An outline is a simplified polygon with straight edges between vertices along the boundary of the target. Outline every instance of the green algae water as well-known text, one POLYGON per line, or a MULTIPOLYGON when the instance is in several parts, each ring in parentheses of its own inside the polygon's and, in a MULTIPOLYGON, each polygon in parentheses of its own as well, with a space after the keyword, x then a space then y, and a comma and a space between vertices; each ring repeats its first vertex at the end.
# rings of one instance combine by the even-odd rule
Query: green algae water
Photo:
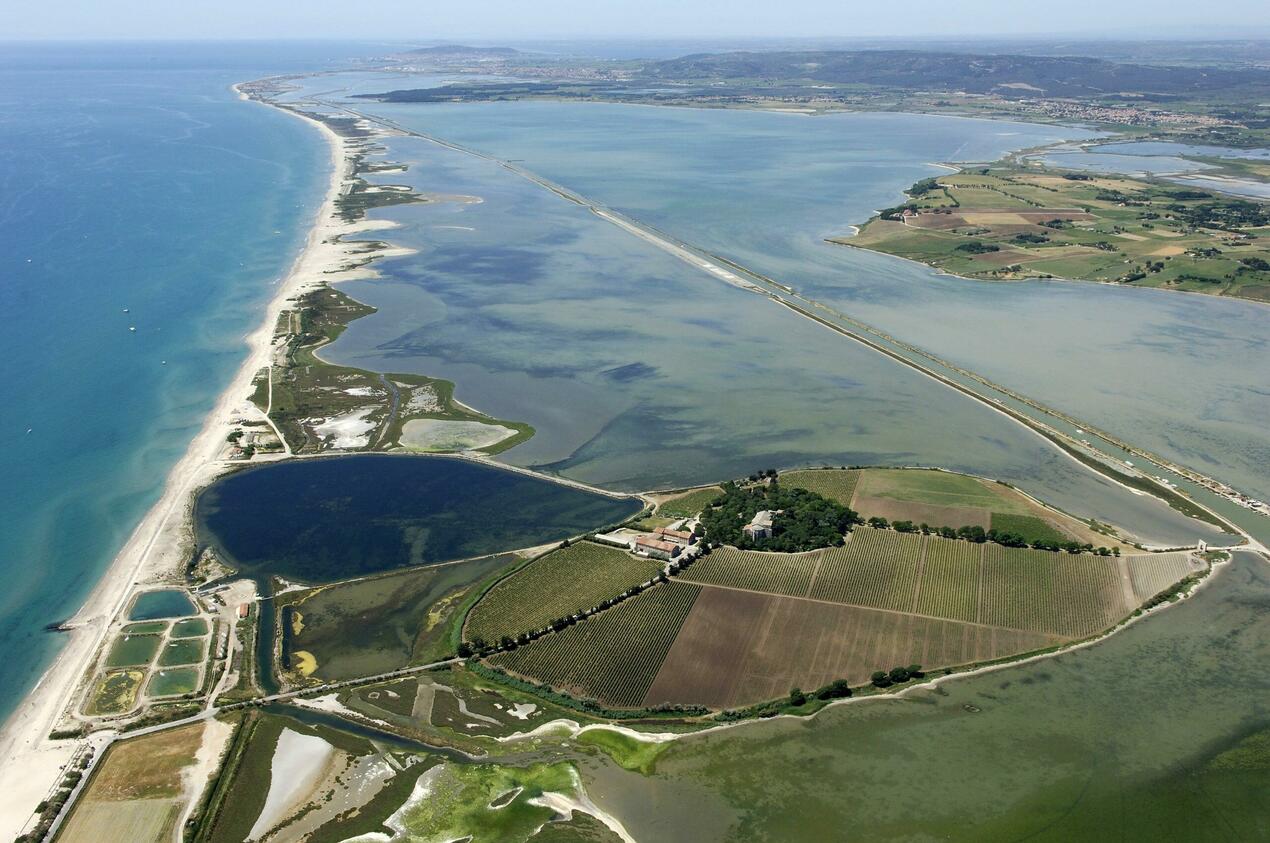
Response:
POLYGON ((199 541, 213 546, 227 563, 254 577, 276 576, 313 583, 335 581, 403 567, 448 561, 557 541, 625 520, 643 507, 639 498, 612 497, 466 459, 410 456, 357 455, 293 461, 247 469, 218 480, 199 496, 195 513, 199 541))
POLYGON ((619 817, 637 840, 681 841, 894 840, 1013 841, 1128 840, 1255 840, 1270 837, 1270 612, 1270 565, 1243 551, 1192 598, 1089 648, 911 693, 901 700, 856 703, 832 708, 809 720, 775 720, 682 740, 658 757, 655 774, 647 778, 598 761, 586 765, 586 787, 599 806, 619 817))

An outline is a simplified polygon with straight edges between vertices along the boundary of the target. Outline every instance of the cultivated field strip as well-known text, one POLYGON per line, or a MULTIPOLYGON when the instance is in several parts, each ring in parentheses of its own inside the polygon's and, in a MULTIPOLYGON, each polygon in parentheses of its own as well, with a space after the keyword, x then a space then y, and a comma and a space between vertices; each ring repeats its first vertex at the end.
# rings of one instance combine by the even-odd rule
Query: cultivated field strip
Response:
POLYGON ((805 489, 850 507, 861 475, 861 470, 820 469, 787 471, 780 474, 779 481, 785 487, 805 489))
POLYGON ((1103 630, 1127 614, 1131 607, 1126 605, 1118 561, 1112 558, 1011 548, 988 543, 984 551, 983 587, 980 620, 985 624, 1046 632, 1067 637, 1083 637, 1103 630))
POLYGON ((928 537, 926 551, 919 591, 914 610, 920 614, 972 622, 978 619, 978 589, 984 545, 935 537, 928 537))
POLYGON ((694 562, 679 578, 686 581, 720 585, 778 594, 802 596, 806 594, 818 561, 824 554, 824 550, 793 554, 747 551, 729 547, 723 547, 694 562))
POLYGON ((544 628, 555 620, 589 608, 657 575, 662 568, 656 561, 634 557, 619 549, 583 541, 546 554, 493 586, 474 606, 466 622, 464 633, 468 641, 479 637, 492 643, 505 635, 513 637, 521 633, 544 628))
POLYGON ((705 587, 643 701, 646 706, 669 702, 727 708, 784 696, 793 687, 811 689, 843 677, 854 685, 867 682, 872 671, 918 663, 929 669, 987 661, 1050 646, 1061 639, 1045 634, 980 626, 956 621, 786 597, 705 587))
POLYGON ((906 534, 861 527, 856 529, 844 547, 827 550, 809 596, 815 599, 902 611, 911 611, 914 599, 918 567, 924 537, 917 534, 906 534))
POLYGON ((497 655, 490 660, 494 665, 533 680, 547 683, 579 696, 593 698, 611 706, 634 707, 640 704, 701 590, 700 586, 672 581, 651 588, 609 609, 556 633, 549 634, 515 650, 497 655))
POLYGON ((1125 563, 1128 569, 1135 598, 1140 602, 1145 602, 1188 575, 1203 568, 1187 551, 1174 553, 1133 555, 1125 557, 1125 563))

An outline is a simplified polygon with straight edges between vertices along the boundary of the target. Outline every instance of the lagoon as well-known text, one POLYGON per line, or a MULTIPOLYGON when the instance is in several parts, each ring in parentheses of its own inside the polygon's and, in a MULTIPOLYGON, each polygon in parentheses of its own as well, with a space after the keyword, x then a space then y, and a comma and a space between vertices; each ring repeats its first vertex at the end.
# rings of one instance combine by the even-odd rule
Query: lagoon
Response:
POLYGON ((201 494, 194 510, 198 540, 213 547, 225 562, 256 578, 275 576, 311 583, 331 582, 405 567, 437 563, 558 541, 625 520, 643 507, 637 498, 612 497, 466 459, 422 456, 358 455, 294 461, 246 469, 218 480, 201 494))
MULTIPOLYGON (((667 108, 586 103, 529 103, 402 105, 358 101, 357 108, 506 159, 691 243, 723 255, 927 350, 1150 449, 1264 498, 1270 498, 1270 440, 1262 420, 1270 415, 1270 327, 1265 304, 1076 282, 1036 281, 1004 284, 962 280, 902 260, 826 243, 823 238, 843 234, 879 209, 902 201, 901 190, 919 179, 946 171, 930 162, 993 160, 1009 150, 1098 137, 1081 129, 929 115, 837 114, 814 117, 740 110, 667 108)), ((617 270, 606 286, 614 292, 633 287, 619 280, 629 271, 617 270)), ((444 189, 450 166, 434 169, 433 189, 444 189)), ((700 272, 689 279, 698 287, 720 283, 700 272)), ((585 270, 603 274, 617 262, 611 258, 585 270)))
POLYGON ((1089 472, 1029 431, 987 408, 750 292, 726 285, 492 162, 409 137, 386 139, 387 159, 408 163, 408 172, 369 177, 375 182, 408 184, 421 192, 478 196, 481 203, 440 202, 378 209, 372 215, 395 221, 391 242, 419 250, 415 255, 377 262, 382 279, 344 284, 341 289, 379 311, 356 321, 321 355, 332 362, 379 371, 414 372, 453 380, 458 400, 496 417, 529 422, 538 433, 498 458, 613 489, 636 490, 713 482, 764 468, 814 464, 935 465, 1006 480, 1061 508, 1114 523, 1149 539, 1178 544, 1206 532, 1153 499, 1132 495, 1089 472))

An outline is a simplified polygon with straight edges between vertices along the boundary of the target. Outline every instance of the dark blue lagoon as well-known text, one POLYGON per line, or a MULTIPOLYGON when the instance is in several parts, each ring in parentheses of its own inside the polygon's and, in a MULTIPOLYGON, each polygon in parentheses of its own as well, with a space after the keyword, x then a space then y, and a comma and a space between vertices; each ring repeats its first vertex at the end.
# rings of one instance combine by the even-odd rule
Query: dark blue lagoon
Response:
POLYGON ((377 455, 361 455, 280 463, 246 470, 219 480, 202 493, 195 508, 200 543, 211 544, 226 561, 246 573, 313 582, 328 582, 414 565, 431 564, 556 541, 620 521, 638 512, 643 504, 636 498, 610 496, 465 459, 377 455))

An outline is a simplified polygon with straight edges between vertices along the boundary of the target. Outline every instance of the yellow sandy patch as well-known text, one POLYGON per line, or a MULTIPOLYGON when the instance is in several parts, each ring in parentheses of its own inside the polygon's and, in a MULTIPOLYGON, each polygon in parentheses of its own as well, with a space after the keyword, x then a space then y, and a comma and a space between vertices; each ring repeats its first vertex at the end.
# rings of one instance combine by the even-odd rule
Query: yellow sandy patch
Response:
POLYGON ((292 614, 291 626, 293 635, 299 635, 302 631, 305 625, 303 622, 302 614, 298 611, 294 611, 292 614))
POLYGON ((1171 245, 1169 246, 1165 246, 1148 253, 1152 256, 1173 256, 1180 255, 1185 253, 1185 248, 1177 245, 1171 245))
POLYGON ((1026 225, 1031 224, 1029 220, 1017 213, 1003 212, 964 212, 960 215, 969 223, 975 225, 990 225, 994 224, 1005 225, 1026 225))
POLYGON ((463 587, 438 601, 429 609, 426 624, 426 631, 431 631, 443 621, 457 600, 467 592, 469 588, 463 587))
POLYGON ((318 667, 318 663, 315 657, 310 651, 298 650, 292 653, 293 664, 293 668, 302 675, 307 677, 313 674, 318 667))

